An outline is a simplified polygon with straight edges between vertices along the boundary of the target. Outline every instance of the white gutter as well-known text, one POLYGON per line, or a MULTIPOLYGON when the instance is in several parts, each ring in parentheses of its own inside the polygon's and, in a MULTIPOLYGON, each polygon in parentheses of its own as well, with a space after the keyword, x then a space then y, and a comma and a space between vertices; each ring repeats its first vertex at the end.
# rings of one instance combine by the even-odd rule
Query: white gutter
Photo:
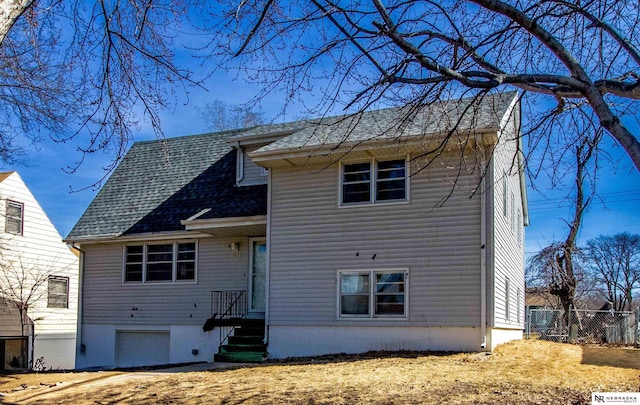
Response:
POLYGON ((241 147, 239 142, 236 142, 236 146, 235 144, 236 150, 236 183, 240 183, 244 178, 244 152, 242 148, 241 147))
POLYGON ((271 229, 272 185, 272 176, 273 170, 268 170, 267 207, 266 230, 266 241, 267 245, 266 264, 265 291, 265 320, 264 343, 268 345, 269 335, 269 328, 270 308, 269 304, 270 300, 270 269, 271 235, 270 231, 271 229))
POLYGON ((518 170, 519 170, 520 190, 522 204, 523 218, 523 224, 525 227, 530 225, 529 211, 528 206, 528 200, 526 188, 526 181, 524 163, 524 155, 522 151, 522 141, 520 137, 519 142, 518 158, 520 163, 518 170))
MULTIPOLYGON (((481 318, 480 323, 481 341, 480 345, 481 349, 486 349, 487 345, 487 274, 487 223, 486 225, 487 217, 487 201, 486 176, 493 172, 493 166, 490 162, 490 171, 485 173, 482 177, 480 186, 481 188, 481 234, 480 257, 481 261, 480 300, 481 318)), ((481 146, 480 149, 482 156, 482 167, 486 168, 486 159, 484 150, 481 146)))
MULTIPOLYGON (((395 138, 376 138, 364 140, 329 142, 322 144, 315 144, 277 149, 262 150, 262 148, 248 154, 252 161, 259 165, 268 161, 277 160, 316 157, 327 157, 365 150, 407 147, 425 148, 425 139, 429 140, 430 144, 437 145, 449 134, 449 130, 430 134, 419 133, 404 135, 399 139, 395 138)), ((475 128, 473 132, 461 130, 460 134, 472 136, 478 145, 488 145, 497 143, 496 134, 500 131, 500 127, 489 127, 485 128, 475 128)), ((464 143, 451 140, 446 144, 448 148, 455 149, 464 143)), ((465 138, 464 144, 468 143, 465 138)))
POLYGON ((84 296, 83 291, 84 261, 84 257, 85 253, 81 248, 76 246, 72 244, 71 247, 79 252, 79 267, 78 290, 77 314, 76 327, 76 349, 75 354, 76 360, 74 366, 76 369, 77 360, 79 353, 84 353, 84 345, 82 341, 83 299, 84 296))

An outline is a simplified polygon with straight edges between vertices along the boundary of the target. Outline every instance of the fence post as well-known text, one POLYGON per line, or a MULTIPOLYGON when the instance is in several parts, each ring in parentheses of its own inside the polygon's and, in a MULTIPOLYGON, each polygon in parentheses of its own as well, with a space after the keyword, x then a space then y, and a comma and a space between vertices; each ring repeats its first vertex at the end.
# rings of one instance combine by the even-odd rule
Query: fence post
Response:
POLYGON ((635 336, 634 337, 635 341, 633 343, 634 347, 638 348, 639 346, 640 348, 640 307, 636 308, 636 327, 634 328, 635 332, 635 336))
POLYGON ((526 339, 530 339, 531 318, 531 307, 526 307, 527 317, 526 315, 527 320, 526 325, 526 330, 525 335, 526 339))
POLYGON ((573 331, 572 312, 573 307, 570 303, 568 310, 569 311, 567 319, 568 323, 567 327, 567 343, 571 343, 573 340, 573 331))

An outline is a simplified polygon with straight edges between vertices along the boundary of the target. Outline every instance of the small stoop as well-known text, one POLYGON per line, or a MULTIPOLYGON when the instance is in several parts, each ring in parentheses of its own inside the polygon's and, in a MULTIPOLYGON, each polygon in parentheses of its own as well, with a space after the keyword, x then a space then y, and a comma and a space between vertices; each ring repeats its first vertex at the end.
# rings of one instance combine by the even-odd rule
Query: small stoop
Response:
POLYGON ((214 355, 214 362, 243 363, 260 363, 267 359, 267 346, 264 342, 264 321, 258 322, 255 320, 245 320, 251 322, 241 322, 234 330, 233 335, 228 338, 227 344, 220 346, 218 353, 214 355))

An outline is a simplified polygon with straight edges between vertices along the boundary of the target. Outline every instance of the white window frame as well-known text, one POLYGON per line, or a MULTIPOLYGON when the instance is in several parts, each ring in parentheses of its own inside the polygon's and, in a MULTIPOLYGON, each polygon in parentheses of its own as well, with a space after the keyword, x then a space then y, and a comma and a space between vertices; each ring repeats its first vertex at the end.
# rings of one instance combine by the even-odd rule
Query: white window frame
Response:
POLYGON ((511 228, 512 232, 516 233, 516 219, 515 200, 515 196, 513 192, 510 193, 511 197, 511 228))
POLYGON ((517 230, 517 234, 518 246, 522 248, 523 242, 523 228, 522 219, 520 211, 518 211, 517 216, 517 220, 516 224, 517 230))
POLYGON ((507 278, 505 278, 505 321, 510 323, 511 319, 511 313, 510 315, 511 309, 511 291, 510 280, 507 276, 507 278))
POLYGON ((376 158, 347 161, 341 161, 338 176, 338 207, 358 207, 376 205, 382 205, 405 204, 409 203, 410 199, 410 183, 409 162, 410 158, 408 154, 407 156, 394 157, 376 158), (377 192, 378 176, 378 163, 383 162, 396 161, 404 159, 405 165, 405 195, 404 199, 386 200, 377 200, 376 196, 377 192), (343 183, 345 166, 361 163, 369 163, 370 174, 369 185, 369 201, 355 202, 347 203, 343 202, 343 183))
POLYGON ((22 236, 24 232, 24 203, 19 202, 11 200, 6 200, 5 213, 5 232, 14 235, 22 236), (15 232, 9 231, 9 221, 12 220, 19 221, 20 227, 19 231, 15 232), (20 208, 20 216, 18 217, 9 215, 9 209, 10 205, 15 207, 20 208))
POLYGON ((507 175, 506 171, 503 171, 502 183, 503 203, 503 216, 506 218, 508 215, 508 194, 507 179, 507 175))
POLYGON ((127 285, 131 284, 135 285, 144 284, 193 284, 197 283, 198 269, 198 240, 184 240, 160 241, 137 243, 128 243, 123 245, 122 283, 127 285), (157 246, 159 245, 172 245, 172 276, 170 280, 147 280, 148 246, 157 246), (193 279, 178 279, 178 266, 180 262, 190 262, 193 260, 179 260, 179 245, 194 243, 194 257, 193 261, 194 265, 194 275, 193 279), (127 247, 133 246, 142 247, 142 262, 134 262, 134 264, 140 263, 142 268, 141 280, 127 280, 127 247))
POLYGON ((338 319, 355 320, 407 320, 409 316, 409 268, 392 268, 388 269, 352 270, 354 269, 344 270, 338 270, 336 278, 337 282, 337 300, 336 304, 337 311, 336 315, 338 319), (376 297, 378 294, 376 290, 376 275, 383 274, 392 274, 395 273, 404 273, 404 313, 395 315, 393 314, 376 314, 376 297), (342 275, 366 275, 369 277, 368 306, 368 314, 342 314, 342 275))
POLYGON ((69 277, 57 276, 48 276, 47 293, 47 308, 65 309, 69 309, 69 277), (65 282, 66 290, 64 294, 57 294, 60 296, 64 296, 64 306, 51 305, 51 290, 50 285, 52 281, 57 282, 65 282))
POLYGON ((520 288, 518 288, 517 291, 517 306, 516 319, 518 324, 522 323, 521 322, 521 317, 522 295, 521 297, 522 292, 520 288))

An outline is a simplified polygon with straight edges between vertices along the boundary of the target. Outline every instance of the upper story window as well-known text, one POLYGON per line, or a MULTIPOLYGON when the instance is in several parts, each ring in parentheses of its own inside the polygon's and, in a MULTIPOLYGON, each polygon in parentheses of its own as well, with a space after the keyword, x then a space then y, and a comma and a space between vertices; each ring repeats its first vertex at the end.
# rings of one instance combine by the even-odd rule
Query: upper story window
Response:
POLYGON ((67 277, 50 276, 48 279, 48 291, 47 308, 69 308, 69 278, 67 277))
POLYGON ((196 281, 196 257, 197 245, 195 241, 184 241, 186 242, 154 243, 125 246, 124 259, 124 279, 125 283, 144 282, 171 282, 196 281))
POLYGON ((395 318, 403 318, 407 316, 407 302, 406 298, 408 271, 404 270, 386 270, 382 271, 339 271, 339 317, 380 318, 388 317, 395 318))
POLYGON ((384 160, 373 159, 366 162, 343 164, 341 176, 341 205, 360 204, 368 204, 388 202, 406 201, 408 193, 407 163, 406 159, 384 160))
POLYGON ((24 204, 18 202, 7 200, 6 209, 5 228, 5 232, 17 235, 23 235, 23 224, 24 204))

